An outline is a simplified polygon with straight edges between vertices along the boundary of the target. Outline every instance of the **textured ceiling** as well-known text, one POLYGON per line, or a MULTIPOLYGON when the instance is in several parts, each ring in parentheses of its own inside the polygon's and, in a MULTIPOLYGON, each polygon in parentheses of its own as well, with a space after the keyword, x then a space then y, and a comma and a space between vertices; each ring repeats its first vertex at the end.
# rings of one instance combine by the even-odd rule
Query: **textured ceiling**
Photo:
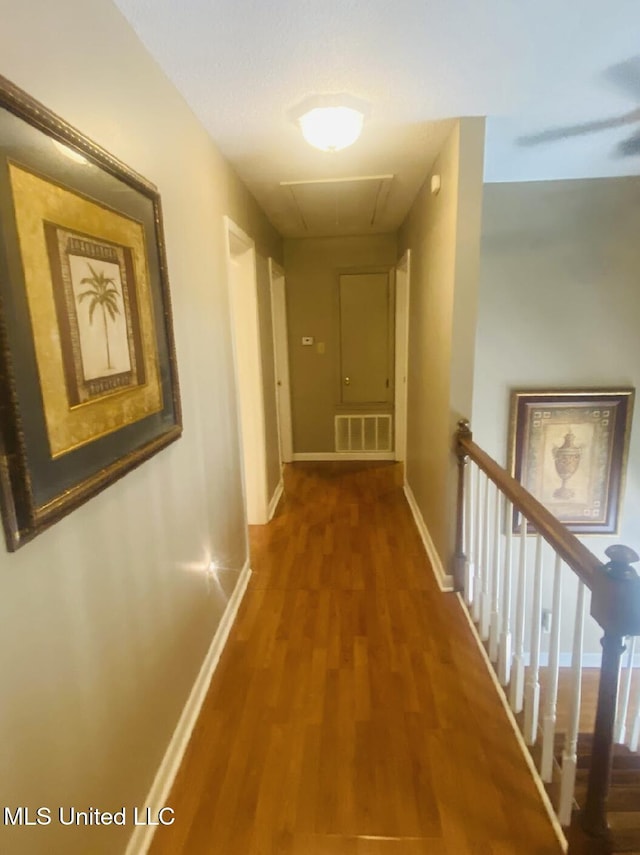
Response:
POLYGON ((294 0, 181 0, 115 0, 142 40, 266 210, 274 224, 285 234, 305 234, 281 182, 390 174, 395 175, 382 218, 365 230, 390 231, 400 223, 450 126, 446 119, 463 115, 488 115, 485 180, 506 181, 640 174, 640 155, 621 157, 617 147, 640 123, 528 146, 518 144, 518 138, 556 127, 620 116, 640 106, 640 64, 637 39, 640 11, 638 0, 543 0, 531 4, 520 0, 294 0), (309 94, 346 91, 369 102, 372 112, 359 143, 333 155, 309 148, 288 116, 290 109, 309 94))

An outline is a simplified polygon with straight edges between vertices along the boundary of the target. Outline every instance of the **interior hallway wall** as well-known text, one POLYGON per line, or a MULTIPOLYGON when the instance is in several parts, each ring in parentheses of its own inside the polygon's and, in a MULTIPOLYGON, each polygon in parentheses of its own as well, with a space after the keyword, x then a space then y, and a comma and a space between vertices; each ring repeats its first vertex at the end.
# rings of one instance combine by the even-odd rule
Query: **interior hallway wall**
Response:
POLYGON ((392 405, 341 405, 341 392, 339 287, 338 278, 341 272, 391 268, 396 264, 397 242, 394 234, 368 236, 296 239, 285 239, 284 244, 294 453, 334 452, 334 414, 341 412, 392 412, 392 405), (302 336, 314 336, 314 346, 302 346, 302 336))
POLYGON ((484 119, 464 118, 456 122, 399 232, 399 258, 407 249, 411 249, 407 442, 406 477, 445 573, 449 573, 453 546, 456 475, 455 460, 451 452, 453 434, 458 419, 471 415, 475 326, 476 320, 484 141, 484 119), (441 188, 437 194, 431 194, 431 175, 440 176, 441 188))
MULTIPOLYGON (((184 437, 12 555, 0 547, 0 675, 3 697, 0 713, 0 804, 10 806, 93 807, 109 810, 142 805, 240 571, 247 559, 225 265, 223 214, 227 214, 256 240, 258 253, 282 261, 280 239, 190 111, 110 0, 0 1, 0 72, 158 186, 162 197, 184 422, 184 437), (204 572, 212 558, 222 567, 219 588, 204 572)), ((132 827, 64 827, 54 822, 45 828, 0 827, 0 850, 17 855, 42 851, 99 855, 123 852, 132 827)))
MULTIPOLYGON (((486 185, 484 195, 481 265, 472 426, 475 440, 503 465, 508 465, 509 390, 594 387, 598 388, 640 386, 640 343, 637 320, 640 315, 640 241, 640 177, 486 185)), ((640 504, 640 425, 636 402, 620 531, 618 535, 582 537, 583 543, 603 561, 605 548, 612 543, 626 543, 640 553, 640 535, 636 521, 640 504)), ((590 621, 587 639, 589 653, 598 654, 600 631, 590 621)), ((575 602, 575 585, 566 583, 565 603, 575 602)), ((563 638, 563 650, 570 650, 570 626, 563 638)), ((551 593, 547 586, 544 607, 550 604, 551 593)))

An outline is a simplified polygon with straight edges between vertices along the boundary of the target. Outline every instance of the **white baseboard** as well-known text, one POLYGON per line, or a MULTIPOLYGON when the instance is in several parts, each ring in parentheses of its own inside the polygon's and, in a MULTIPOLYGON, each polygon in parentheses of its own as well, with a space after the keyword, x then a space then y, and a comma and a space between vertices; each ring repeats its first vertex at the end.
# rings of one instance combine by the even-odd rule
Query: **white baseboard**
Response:
POLYGON ((468 622, 477 645, 507 716, 520 748, 531 774, 562 850, 566 852, 568 847, 568 843, 549 797, 543 783, 538 774, 535 764, 527 747, 514 715, 510 707, 503 689, 500 684, 481 638, 464 602, 463 596, 458 592, 457 596, 462 610, 468 622))
POLYGON ((295 453, 291 456, 294 462, 329 461, 364 461, 368 460, 387 461, 395 461, 395 454, 392 450, 388 452, 323 452, 295 453))
POLYGON ((282 478, 281 478, 277 486, 269 503, 268 510, 268 520, 272 519, 276 511, 278 504, 283 493, 284 486, 282 478))
MULTIPOLYGON (((158 810, 165 806, 205 698, 213 674, 225 645, 247 587, 252 572, 247 559, 225 610, 168 746, 144 805, 151 816, 156 816, 158 810)), ((125 855, 145 855, 149 849, 156 826, 137 825, 129 840, 125 855)))
POLYGON ((412 490, 408 483, 404 483, 404 493, 412 513, 428 557, 432 567, 439 586, 442 591, 449 592, 454 590, 454 581, 453 576, 446 573, 440 558, 436 550, 429 532, 412 490))

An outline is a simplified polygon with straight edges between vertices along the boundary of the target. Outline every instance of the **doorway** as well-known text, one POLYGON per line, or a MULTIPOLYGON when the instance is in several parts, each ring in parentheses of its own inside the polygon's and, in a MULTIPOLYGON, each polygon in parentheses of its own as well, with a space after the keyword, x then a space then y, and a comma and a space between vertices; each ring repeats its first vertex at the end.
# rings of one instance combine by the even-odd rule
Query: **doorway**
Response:
POLYGON ((280 464, 291 462, 293 453, 288 345, 288 331, 287 322, 285 276, 284 272, 270 257, 269 262, 274 348, 274 356, 276 380, 276 392, 279 448, 280 464))
POLYGON ((242 476, 247 520, 248 524, 265 524, 268 520, 266 441, 258 304, 255 249, 254 241, 229 218, 225 216, 228 285, 239 422, 242 476))

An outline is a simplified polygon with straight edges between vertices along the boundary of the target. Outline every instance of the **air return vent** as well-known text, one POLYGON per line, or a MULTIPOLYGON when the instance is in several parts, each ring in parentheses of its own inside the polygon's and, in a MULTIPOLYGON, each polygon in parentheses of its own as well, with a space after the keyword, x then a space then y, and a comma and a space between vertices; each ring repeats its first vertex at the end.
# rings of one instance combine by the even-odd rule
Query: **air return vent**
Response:
POLYGON ((349 414, 349 415, 335 415, 335 450, 339 453, 364 452, 390 452, 392 448, 392 426, 390 414, 349 414))

